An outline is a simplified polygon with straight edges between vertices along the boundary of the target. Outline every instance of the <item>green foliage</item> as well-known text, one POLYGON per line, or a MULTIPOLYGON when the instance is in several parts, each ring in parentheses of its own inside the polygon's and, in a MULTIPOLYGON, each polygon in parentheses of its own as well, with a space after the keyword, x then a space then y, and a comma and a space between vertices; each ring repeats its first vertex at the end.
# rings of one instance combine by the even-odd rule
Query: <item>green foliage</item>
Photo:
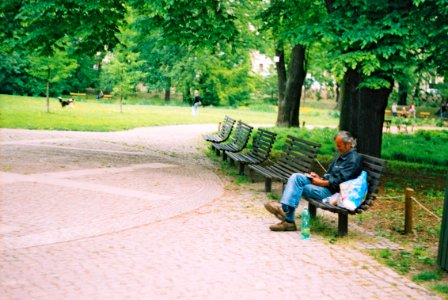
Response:
POLYGON ((69 77, 71 72, 77 67, 76 61, 73 59, 67 57, 65 52, 59 50, 55 50, 51 56, 35 56, 30 58, 30 68, 27 70, 30 74, 40 79, 46 83, 46 91, 47 103, 46 101, 47 112, 49 112, 49 103, 50 83, 58 82, 62 79, 69 77))
POLYGON ((62 55, 69 60, 76 59, 78 67, 74 76, 65 68, 72 65, 68 60, 69 65, 51 71, 60 73, 51 75, 54 79, 51 86, 50 94, 54 96, 63 92, 76 91, 84 91, 86 87, 95 84, 98 77, 91 72, 93 63, 86 61, 98 50, 104 50, 105 45, 112 47, 116 42, 115 34, 118 25, 122 23, 125 9, 121 0, 107 0, 99 2, 59 2, 51 0, 33 1, 17 1, 5 0, 0 3, 0 38, 2 42, 0 48, 0 92, 5 93, 25 95, 44 95, 46 79, 36 67, 42 64, 45 57, 51 64, 56 65, 52 58, 58 59, 62 55), (28 74, 28 69, 32 74, 28 74))
POLYGON ((140 53, 135 51, 136 47, 135 37, 137 33, 128 27, 123 27, 119 29, 121 33, 117 35, 120 43, 114 50, 113 54, 111 55, 110 62, 103 66, 102 81, 102 85, 107 87, 109 84, 112 88, 112 93, 120 98, 120 111, 121 109, 122 98, 126 99, 129 96, 135 93, 135 86, 144 78, 145 74, 141 69, 141 67, 145 62, 139 59, 140 53))
POLYGON ((381 249, 379 252, 379 256, 384 259, 389 259, 392 255, 392 251, 388 249, 381 249))
POLYGON ((389 160, 396 160, 410 162, 426 163, 436 166, 444 166, 448 165, 448 156, 445 154, 448 153, 448 131, 428 131, 418 130, 415 134, 411 135, 405 134, 392 134, 386 133, 383 135, 382 154, 382 158, 389 160))
POLYGON ((435 272, 431 271, 432 272, 425 272, 414 275, 412 278, 415 281, 425 281, 440 280, 441 278, 439 274, 435 272))
POLYGON ((280 198, 281 197, 277 194, 273 193, 267 193, 267 195, 268 199, 275 200, 279 200, 280 198))
POLYGON ((446 36, 446 27, 440 23, 447 13, 445 1, 397 1, 391 2, 380 0, 365 1, 361 0, 349 1, 337 0, 327 3, 330 13, 326 21, 320 26, 316 27, 314 33, 333 46, 329 57, 334 64, 332 70, 339 79, 349 69, 357 70, 365 77, 361 86, 376 89, 390 86, 390 76, 402 83, 402 78, 408 78, 409 69, 418 66, 418 70, 439 68, 447 63, 441 61, 439 52, 446 53, 446 38, 442 38, 442 34, 446 36))
MULTIPOLYGON (((389 160, 395 160, 404 162, 412 168, 412 163, 429 164, 431 168, 444 167, 448 164, 448 158, 446 154, 448 151, 448 131, 438 131, 418 130, 413 134, 393 134, 385 133, 383 137, 382 152, 382 158, 389 160)), ((311 130, 300 128, 285 128, 271 127, 266 129, 277 133, 277 138, 273 148, 274 153, 281 152, 286 140, 287 135, 295 136, 321 144, 320 153, 320 157, 331 157, 335 152, 333 139, 338 130, 331 128, 318 128, 311 130)), ((421 165, 416 165, 417 168, 421 168, 421 165)))
POLYGON ((45 91, 45 83, 41 80, 27 73, 27 71, 30 67, 29 55, 26 52, 19 49, 11 49, 4 52, 0 50, 0 93, 8 94, 27 95, 44 95, 45 91))
POLYGON ((78 67, 76 60, 69 58, 66 53, 62 51, 56 50, 52 56, 35 56, 30 58, 31 65, 28 71, 30 74, 46 82, 54 83, 64 79, 70 76, 73 71, 78 67))
POLYGON ((441 283, 437 283, 439 284, 436 284, 432 287, 434 290, 444 294, 447 294, 448 296, 448 284, 441 283))
POLYGON ((176 87, 182 87, 182 89, 198 89, 203 99, 203 105, 226 106, 236 106, 248 99, 253 89, 252 80, 249 74, 249 61, 248 56, 238 52, 233 54, 223 52, 218 56, 214 56, 208 51, 196 51, 194 56, 190 54, 185 56, 182 61, 175 65, 173 70, 174 80, 178 83, 176 87))
MULTIPOLYGON (((406 274, 415 268, 414 266, 423 262, 424 264, 429 265, 433 265, 434 258, 428 258, 428 253, 426 248, 422 247, 414 247, 412 252, 406 251, 393 251, 386 249, 375 251, 371 251, 373 255, 378 258, 387 265, 391 267, 401 274, 406 274)), ((436 273, 432 272, 426 272, 420 274, 413 277, 413 279, 417 281, 430 280, 439 280, 440 278, 436 273)))
POLYGON ((61 85, 61 89, 66 92, 84 92, 87 88, 92 87, 96 87, 99 91, 99 78, 100 70, 92 67, 93 65, 99 64, 99 60, 104 56, 99 55, 95 55, 94 57, 87 55, 76 55, 76 58, 78 66, 71 76, 64 80, 60 80, 58 83, 61 85))
POLYGON ((163 38, 174 44, 190 45, 196 47, 207 47, 212 48, 217 45, 233 41, 238 33, 234 22, 236 18, 234 14, 238 3, 234 2, 183 0, 178 1, 162 0, 147 1, 131 0, 129 4, 140 12, 140 21, 145 28, 160 28, 163 38))
POLYGON ((103 50, 105 44, 112 48, 118 41, 115 36, 119 25, 123 22, 124 18, 125 8, 121 0, 87 1, 64 1, 42 0, 39 1, 21 1, 16 6, 7 6, 8 9, 15 9, 15 20, 19 23, 20 27, 10 29, 14 31, 13 38, 21 37, 21 43, 27 47, 40 55, 47 56, 51 56, 55 50, 54 45, 63 46, 62 42, 70 44, 74 46, 77 53, 93 54, 97 51, 103 50))
POLYGON ((335 242, 334 238, 337 236, 337 232, 335 227, 330 224, 329 221, 321 216, 315 216, 317 217, 311 219, 310 227, 313 234, 314 233, 318 233, 324 236, 325 237, 331 237, 330 242, 335 242))
POLYGON ((277 137, 272 149, 275 151, 282 151, 288 135, 290 135, 322 144, 320 154, 325 155, 332 155, 334 152, 334 144, 333 139, 338 130, 331 128, 326 128, 310 130, 301 128, 286 128, 272 127, 270 128, 265 128, 268 130, 277 133, 277 137))

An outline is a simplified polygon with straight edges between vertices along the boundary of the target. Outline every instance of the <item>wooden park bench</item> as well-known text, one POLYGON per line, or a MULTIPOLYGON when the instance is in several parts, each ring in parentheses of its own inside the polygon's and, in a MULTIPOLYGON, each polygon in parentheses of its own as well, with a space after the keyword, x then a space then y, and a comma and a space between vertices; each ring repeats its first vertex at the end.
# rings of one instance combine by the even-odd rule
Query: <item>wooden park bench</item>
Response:
POLYGON ((420 118, 428 118, 429 117, 431 113, 429 112, 420 112, 419 115, 420 118))
POLYGON ((385 170, 387 162, 382 159, 362 154, 360 154, 362 157, 362 169, 367 172, 368 190, 365 200, 355 211, 352 211, 320 201, 303 198, 304 200, 308 201, 309 211, 312 218, 316 216, 316 209, 318 208, 338 214, 338 236, 345 236, 348 231, 348 214, 358 214, 363 212, 369 208, 374 203, 372 203, 376 198, 377 188, 380 184, 380 180, 385 170))
POLYGON ((234 126, 235 120, 227 116, 226 115, 222 123, 220 123, 219 130, 220 131, 216 134, 204 134, 203 137, 206 141, 217 143, 221 143, 225 141, 229 138, 234 126))
POLYGON ((85 93, 70 92, 70 96, 73 97, 77 97, 78 101, 80 98, 81 97, 82 97, 86 98, 87 96, 87 94, 85 93))
POLYGON ((288 135, 284 146, 284 150, 281 155, 278 161, 270 165, 265 166, 261 165, 248 165, 249 168, 265 177, 265 192, 271 192, 272 180, 277 180, 285 184, 290 176, 294 173, 310 173, 313 162, 316 157, 321 145, 316 143, 312 142, 288 135))
POLYGON ((233 162, 239 162, 239 174, 242 175, 244 174, 244 169, 246 164, 259 164, 265 161, 268 157, 276 138, 277 134, 263 129, 258 129, 256 134, 253 139, 253 147, 248 152, 244 153, 235 153, 231 152, 227 153, 227 157, 233 162))
POLYGON ((112 95, 110 94, 104 94, 102 98, 101 99, 107 100, 111 100, 112 99, 112 95))
POLYGON ((250 137, 253 127, 241 121, 238 121, 234 134, 230 142, 228 143, 222 143, 212 142, 212 148, 216 150, 216 154, 219 156, 221 150, 223 153, 223 160, 226 160, 227 154, 229 152, 239 152, 245 148, 250 137))

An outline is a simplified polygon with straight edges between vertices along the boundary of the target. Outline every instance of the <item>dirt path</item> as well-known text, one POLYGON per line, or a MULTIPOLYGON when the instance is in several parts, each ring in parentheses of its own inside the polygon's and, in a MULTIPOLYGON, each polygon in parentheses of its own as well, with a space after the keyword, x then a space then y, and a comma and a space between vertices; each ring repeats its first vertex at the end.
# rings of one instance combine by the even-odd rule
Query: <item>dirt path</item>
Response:
POLYGON ((266 199, 260 182, 242 188, 232 184, 216 170, 216 166, 203 153, 205 146, 199 134, 216 130, 212 125, 189 125, 137 129, 125 132, 104 133, 39 131, 0 129, 0 189, 0 299, 330 299, 350 298, 357 299, 438 299, 432 293, 376 263, 362 251, 368 247, 394 247, 381 241, 364 240, 362 235, 354 233, 355 239, 366 243, 342 243, 336 245, 314 235, 311 241, 301 241, 297 232, 275 233, 267 229, 275 220, 262 209, 262 202, 266 199))

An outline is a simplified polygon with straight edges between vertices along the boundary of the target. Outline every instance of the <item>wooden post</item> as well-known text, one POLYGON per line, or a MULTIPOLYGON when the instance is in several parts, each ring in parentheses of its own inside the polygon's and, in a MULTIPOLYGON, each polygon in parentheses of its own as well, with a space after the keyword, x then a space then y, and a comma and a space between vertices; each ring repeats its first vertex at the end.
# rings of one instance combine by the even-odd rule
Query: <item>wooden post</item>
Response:
POLYGON ((445 197, 443 213, 442 220, 440 237, 439 244, 439 249, 438 253, 437 262, 440 267, 448 272, 448 175, 447 177, 445 193, 445 197))
POLYGON ((408 234, 412 232, 413 226, 413 202, 412 198, 415 191, 411 188, 406 188, 405 193, 405 234, 408 234))

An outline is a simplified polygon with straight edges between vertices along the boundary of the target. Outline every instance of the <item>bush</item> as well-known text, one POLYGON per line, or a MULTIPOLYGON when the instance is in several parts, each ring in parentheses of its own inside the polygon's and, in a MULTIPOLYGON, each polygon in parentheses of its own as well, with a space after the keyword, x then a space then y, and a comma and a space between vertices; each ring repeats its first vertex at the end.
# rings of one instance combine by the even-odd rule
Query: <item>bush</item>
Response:
POLYGON ((390 160, 396 160, 408 162, 413 162, 430 164, 440 166, 444 166, 448 165, 448 157, 446 154, 448 142, 448 131, 427 131, 417 130, 414 135, 394 134, 386 133, 383 135, 382 154, 382 158, 390 160))

